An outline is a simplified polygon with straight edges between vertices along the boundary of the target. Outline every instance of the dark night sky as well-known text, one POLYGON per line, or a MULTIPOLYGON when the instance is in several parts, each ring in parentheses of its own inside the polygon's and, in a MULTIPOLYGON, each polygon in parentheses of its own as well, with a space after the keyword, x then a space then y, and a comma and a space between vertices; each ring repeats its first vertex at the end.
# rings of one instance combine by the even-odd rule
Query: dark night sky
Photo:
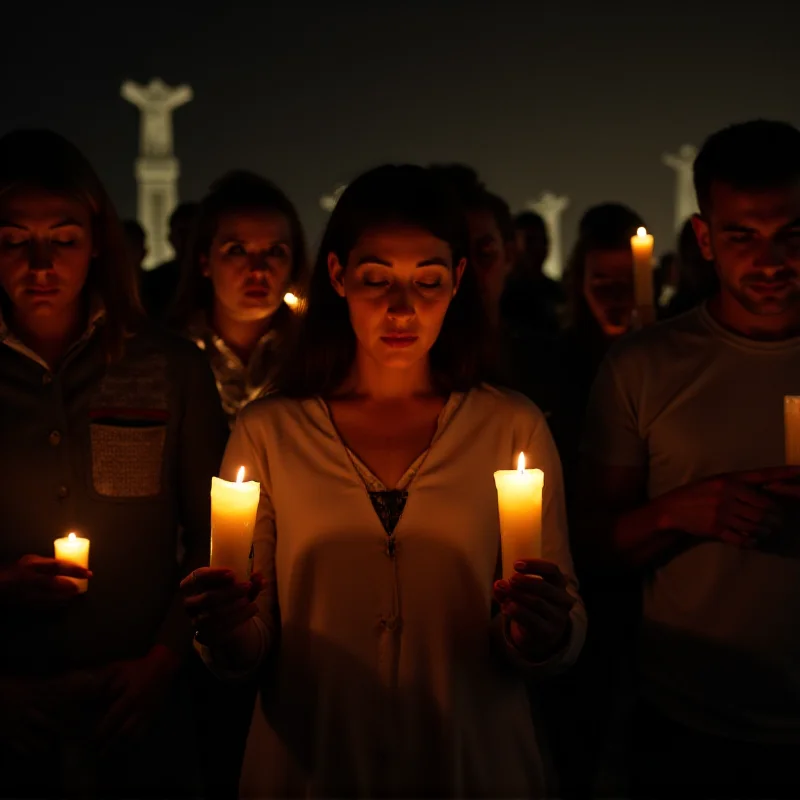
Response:
POLYGON ((181 198, 198 199, 212 180, 230 167, 257 169, 280 184, 297 203, 313 240, 325 221, 317 198, 361 171, 382 161, 464 161, 477 167, 490 188, 504 195, 515 209, 545 188, 569 195, 573 201, 564 221, 567 247, 580 213, 588 204, 616 198, 642 212, 656 236, 658 251, 666 248, 672 234, 673 172, 660 164, 661 153, 687 141, 699 144, 708 133, 730 122, 762 115, 800 124, 800 3, 778 0, 733 3, 642 0, 638 3, 504 0, 341 0, 280 2, 225 0, 219 4, 118 1, 101 3, 20 3, 3 19, 1 132, 20 126, 50 126, 74 140, 93 160, 125 217, 134 213, 138 111, 119 97, 119 86, 126 77, 145 83, 153 76, 194 86, 195 100, 174 114, 177 153, 182 163, 181 198))

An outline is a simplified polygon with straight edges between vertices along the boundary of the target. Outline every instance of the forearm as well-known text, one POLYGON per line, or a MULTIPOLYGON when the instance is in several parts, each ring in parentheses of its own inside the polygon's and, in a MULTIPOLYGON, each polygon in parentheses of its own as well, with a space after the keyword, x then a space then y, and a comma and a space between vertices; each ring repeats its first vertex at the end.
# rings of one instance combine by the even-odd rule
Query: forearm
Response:
POLYGON ((582 558, 594 566, 601 565, 605 567, 639 568, 647 566, 678 543, 684 534, 671 528, 659 501, 654 501, 626 511, 598 513, 585 516, 580 527, 584 530, 581 539, 582 558))

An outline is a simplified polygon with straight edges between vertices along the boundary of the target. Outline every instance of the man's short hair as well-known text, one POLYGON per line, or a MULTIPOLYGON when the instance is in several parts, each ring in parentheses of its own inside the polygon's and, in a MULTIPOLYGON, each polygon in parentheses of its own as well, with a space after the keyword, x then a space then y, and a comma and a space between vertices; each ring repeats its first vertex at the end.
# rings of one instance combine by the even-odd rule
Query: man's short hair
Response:
POLYGON ((700 211, 706 215, 710 207, 711 186, 715 182, 724 183, 740 191, 761 190, 785 187, 800 179, 800 131, 787 122, 763 120, 755 120, 730 126, 711 135, 704 144, 694 163, 694 184, 700 211))

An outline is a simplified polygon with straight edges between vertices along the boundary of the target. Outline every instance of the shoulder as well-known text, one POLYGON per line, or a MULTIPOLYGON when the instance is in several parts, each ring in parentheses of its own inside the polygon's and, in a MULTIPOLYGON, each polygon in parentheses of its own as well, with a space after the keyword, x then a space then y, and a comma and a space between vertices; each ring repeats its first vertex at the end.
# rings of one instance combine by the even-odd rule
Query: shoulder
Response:
POLYGON ((167 365, 170 378, 201 372, 210 371, 208 357, 195 343, 182 334, 150 321, 141 323, 127 341, 123 361, 131 362, 158 359, 167 365))
POLYGON ((702 313, 700 309, 693 309, 683 314, 648 327, 640 331, 632 332, 613 345, 608 352, 607 361, 617 367, 643 367, 658 361, 664 357, 677 356, 682 349, 695 346, 708 337, 709 330, 702 320, 702 313))
POLYGON ((471 390, 465 402, 470 414, 488 421, 490 420, 514 427, 534 432, 538 429, 547 429, 547 422, 544 414, 537 405, 521 393, 509 389, 483 384, 471 390))
POLYGON ((248 431, 252 435, 260 435, 267 431, 294 430, 311 426, 318 426, 320 417, 325 415, 322 405, 318 398, 300 399, 288 398, 276 394, 257 399, 247 405, 238 415, 235 428, 248 431))

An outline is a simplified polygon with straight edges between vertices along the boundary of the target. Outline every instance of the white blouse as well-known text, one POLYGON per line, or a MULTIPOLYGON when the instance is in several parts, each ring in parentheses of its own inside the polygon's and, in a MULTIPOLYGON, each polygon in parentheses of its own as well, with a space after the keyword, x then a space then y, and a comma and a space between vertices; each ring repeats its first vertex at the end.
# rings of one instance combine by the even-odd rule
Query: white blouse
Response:
MULTIPOLYGON (((226 451, 221 476, 232 480, 241 465, 262 488, 254 541, 254 569, 264 575, 268 586, 260 597, 252 657, 238 674, 259 670, 261 689, 250 732, 240 788, 242 797, 541 797, 546 791, 523 676, 553 674, 575 661, 585 637, 586 616, 580 601, 569 548, 560 461, 543 414, 524 397, 485 386, 450 398, 430 447, 404 478, 407 500, 390 541, 367 490, 381 489, 340 439, 324 401, 267 398, 248 405, 239 418, 226 451), (491 617, 492 589, 499 565, 499 520, 493 471, 513 468, 520 450, 545 474, 543 502, 543 557, 558 564, 578 601, 572 611, 572 633, 567 647, 543 664, 527 663, 505 636, 501 614, 491 617)), ((230 663, 222 668, 208 649, 202 648, 204 659, 223 677, 231 675, 230 663)))

